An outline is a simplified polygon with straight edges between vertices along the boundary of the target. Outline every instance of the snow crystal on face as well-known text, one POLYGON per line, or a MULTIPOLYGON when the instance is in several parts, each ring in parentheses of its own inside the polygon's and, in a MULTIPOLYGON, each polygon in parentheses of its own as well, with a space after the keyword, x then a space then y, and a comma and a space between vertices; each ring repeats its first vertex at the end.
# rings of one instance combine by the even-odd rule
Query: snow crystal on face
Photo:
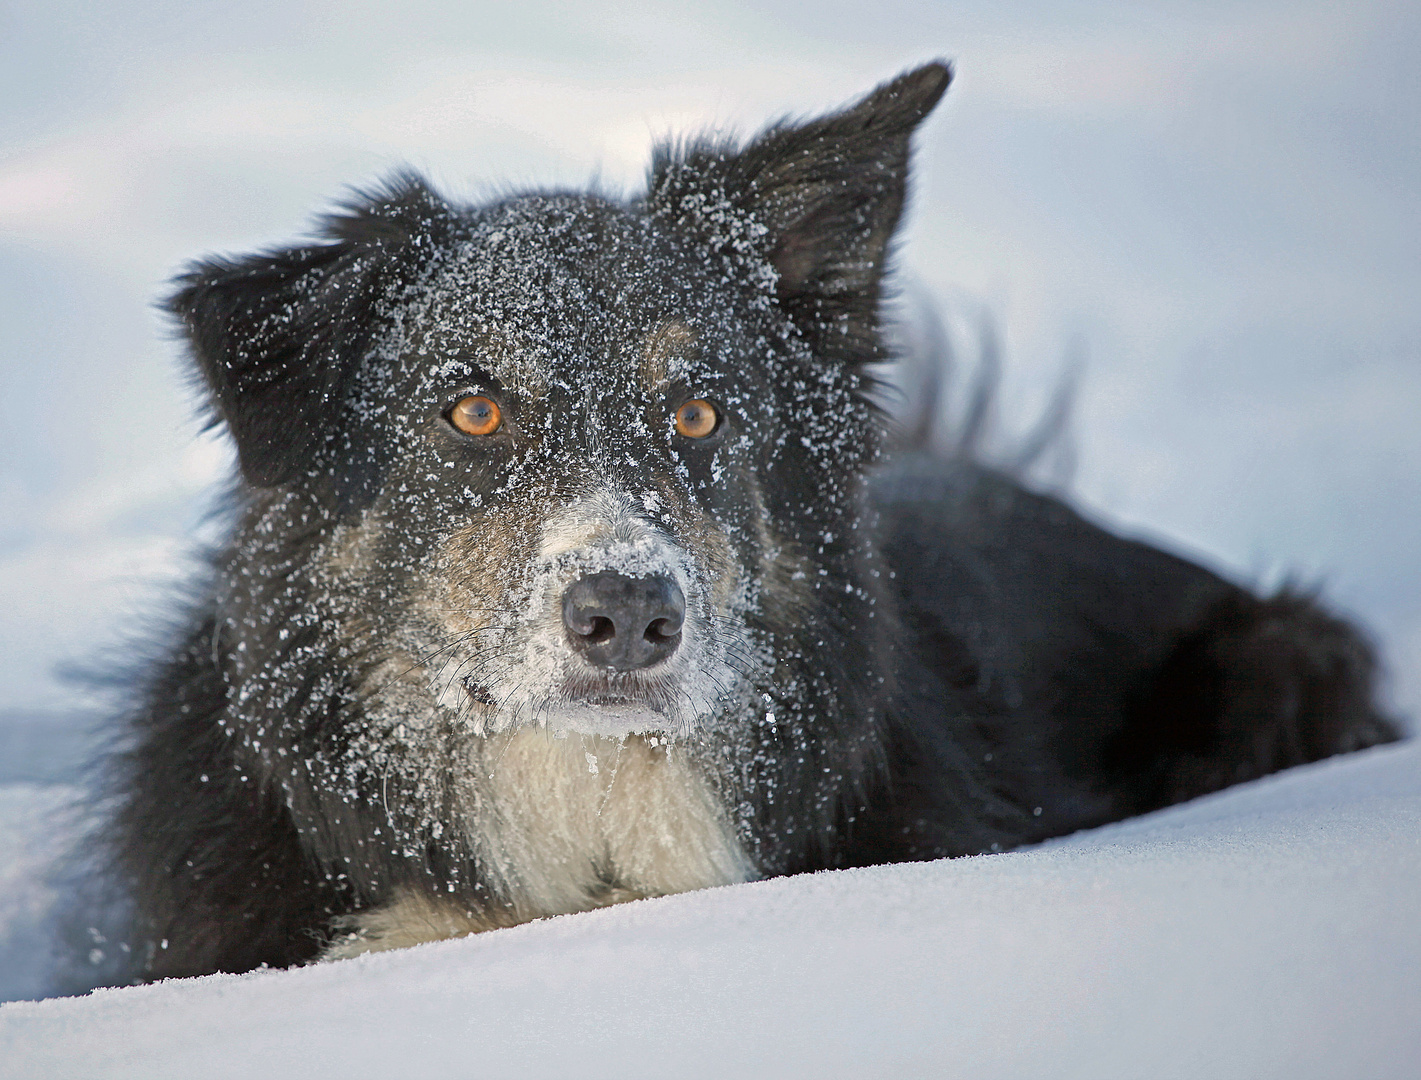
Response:
POLYGON ((516 689, 505 700, 506 716, 527 715, 550 727, 606 735, 648 731, 687 736, 709 715, 736 706, 747 691, 744 659, 754 653, 737 621, 746 596, 733 564, 726 565, 727 579, 712 580, 704 563, 638 514, 630 497, 604 487, 545 522, 525 620, 530 629, 526 649, 513 669, 521 686, 534 688, 525 708, 516 689), (569 646, 561 614, 561 595, 573 579, 611 570, 630 578, 665 576, 674 581, 687 601, 679 648, 647 673, 601 674, 606 689, 593 697, 632 699, 623 705, 614 700, 593 704, 577 688, 597 685, 595 675, 569 646), (564 687, 561 698, 547 698, 547 688, 564 687))

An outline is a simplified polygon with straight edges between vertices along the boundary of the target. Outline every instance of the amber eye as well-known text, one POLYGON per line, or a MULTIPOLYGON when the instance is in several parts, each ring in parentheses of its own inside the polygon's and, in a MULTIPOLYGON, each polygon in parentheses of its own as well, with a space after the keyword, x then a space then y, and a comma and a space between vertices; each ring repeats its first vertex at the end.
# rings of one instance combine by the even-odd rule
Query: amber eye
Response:
POLYGON ((700 399, 693 399, 682 404, 676 413, 675 424, 677 433, 688 438, 699 439, 707 437, 716 429, 719 417, 715 407, 708 401, 700 399))
POLYGON ((454 406, 449 415, 450 421, 458 430, 471 435, 490 435, 499 428, 502 422, 501 411, 496 402, 485 396, 477 395, 463 398, 454 406))

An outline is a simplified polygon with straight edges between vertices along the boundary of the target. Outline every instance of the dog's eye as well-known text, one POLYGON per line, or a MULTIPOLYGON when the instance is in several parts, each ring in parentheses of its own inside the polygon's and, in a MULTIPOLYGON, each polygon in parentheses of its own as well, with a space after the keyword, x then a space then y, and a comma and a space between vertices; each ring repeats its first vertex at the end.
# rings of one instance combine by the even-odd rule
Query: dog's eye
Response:
POLYGON ((688 438, 699 439, 704 438, 712 434, 718 425, 719 417, 715 406, 708 401, 701 399, 693 399, 682 404, 676 413, 675 424, 677 433, 688 438))
POLYGON ((463 398, 455 404, 449 415, 450 422, 459 430, 470 435, 488 435, 496 431, 501 425, 502 420, 501 411, 496 402, 486 396, 476 395, 463 398))

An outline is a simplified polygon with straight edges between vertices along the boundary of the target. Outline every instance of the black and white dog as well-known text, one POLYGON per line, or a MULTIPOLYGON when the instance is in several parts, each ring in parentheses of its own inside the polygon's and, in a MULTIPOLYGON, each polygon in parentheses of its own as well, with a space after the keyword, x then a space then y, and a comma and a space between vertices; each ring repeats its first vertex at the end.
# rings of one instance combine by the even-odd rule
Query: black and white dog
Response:
POLYGON ((451 205, 413 175, 401 175, 325 219, 313 243, 190 267, 167 302, 240 461, 229 540, 198 587, 182 633, 146 674, 116 769, 119 797, 107 838, 110 874, 127 896, 130 978, 149 979, 341 957, 644 897, 820 868, 996 851, 1145 811, 1277 769, 1396 737, 1372 704, 1372 658, 1355 632, 1299 595, 1259 598, 1183 560, 1099 530, 1065 506, 982 466, 891 443, 871 396, 886 347, 880 311, 886 260, 904 202, 911 133, 948 88, 949 69, 929 63, 823 119, 770 128, 746 145, 700 140, 656 150, 645 194, 628 202, 580 192, 536 192, 476 206, 451 205))

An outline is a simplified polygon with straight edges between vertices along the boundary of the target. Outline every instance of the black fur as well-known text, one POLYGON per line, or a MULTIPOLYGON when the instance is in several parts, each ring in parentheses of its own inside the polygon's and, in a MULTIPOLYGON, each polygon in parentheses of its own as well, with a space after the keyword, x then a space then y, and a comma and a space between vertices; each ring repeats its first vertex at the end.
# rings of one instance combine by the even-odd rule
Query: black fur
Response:
MULTIPOLYGON (((127 894, 134 979, 289 965, 316 958, 356 915, 415 893, 497 926, 542 914, 494 863, 477 769, 500 724, 556 727, 564 709, 624 696, 667 718, 670 751, 651 727, 621 735, 683 761, 705 784, 754 875, 999 850, 1134 814, 1280 768, 1397 737, 1372 704, 1372 658, 1357 633, 1296 593, 1262 600, 1189 562, 1097 529, 1063 504, 975 463, 906 450, 886 460, 870 365, 888 357, 879 320, 887 252, 905 200, 910 134, 948 87, 948 68, 931 63, 822 120, 773 127, 744 148, 708 140, 656 151, 645 197, 624 205, 585 194, 534 194, 474 208, 450 205, 410 174, 350 201, 308 246, 193 265, 170 300, 212 404, 241 458, 231 544, 215 556, 181 639, 146 678, 117 770, 121 798, 107 837, 113 876, 127 894), (622 499, 617 515, 687 560, 688 602, 718 691, 709 705, 667 675, 586 673, 544 692, 518 664, 522 613, 498 591, 536 562, 530 538, 591 498, 622 499), (449 426, 449 406, 467 393, 494 397, 507 419, 497 434, 470 438, 449 426), (697 443, 667 426, 679 400, 714 399, 722 427, 697 443), (665 354, 675 361, 662 382, 635 372, 665 354), (692 344, 656 345, 667 324, 692 344)), ((596 854, 584 906, 657 889, 632 881, 612 856, 596 854)))

